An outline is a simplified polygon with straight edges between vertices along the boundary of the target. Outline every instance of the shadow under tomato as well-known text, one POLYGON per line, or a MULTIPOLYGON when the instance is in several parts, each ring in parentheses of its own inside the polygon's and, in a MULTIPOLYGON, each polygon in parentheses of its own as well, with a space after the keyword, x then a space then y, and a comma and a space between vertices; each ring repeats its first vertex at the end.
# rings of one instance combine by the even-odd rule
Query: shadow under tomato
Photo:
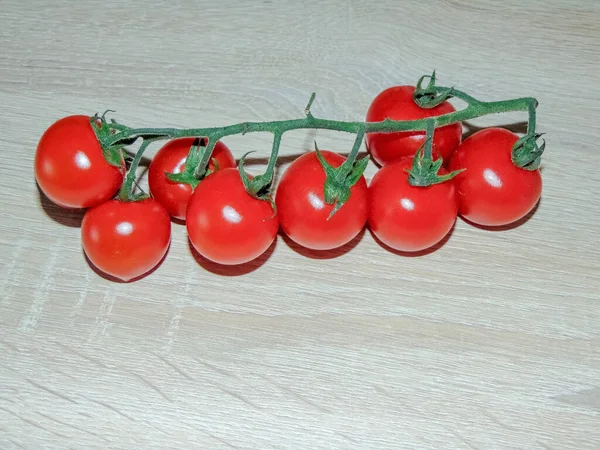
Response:
POLYGON ((246 263, 235 265, 225 265, 214 262, 206 258, 199 253, 188 238, 188 245, 192 255, 198 264, 206 270, 214 274, 224 276, 238 276, 247 274, 252 272, 263 266, 273 253, 277 244, 277 237, 265 252, 257 258, 246 263))
POLYGON ((109 281, 116 283, 121 283, 126 284, 135 282, 152 274, 162 265, 166 258, 169 252, 170 248, 170 244, 165 254, 158 263, 158 264, 147 272, 139 276, 134 278, 127 281, 118 278, 104 272, 94 265, 85 252, 82 247, 82 252, 86 261, 93 271, 99 276, 109 281))
POLYGON ((539 207, 541 203, 542 199, 540 199, 530 212, 520 219, 516 221, 506 225, 496 226, 488 226, 482 225, 472 222, 465 218, 461 216, 459 216, 464 222, 476 228, 483 230, 495 232, 499 232, 511 230, 519 227, 523 225, 529 221, 535 214, 539 207))
POLYGON ((80 228, 86 209, 68 208, 61 207, 53 202, 47 197, 36 183, 39 195, 39 199, 40 205, 47 216, 59 224, 70 227, 80 228))
POLYGON ((430 247, 426 249, 418 251, 413 252, 396 250, 381 241, 373 232, 369 227, 369 230, 373 238, 382 248, 391 253, 399 256, 406 257, 421 257, 432 253, 438 250, 446 244, 449 240, 454 231, 456 223, 455 221, 452 227, 442 240, 430 247))
POLYGON ((295 242, 282 231, 279 232, 285 242, 292 250, 301 255, 308 258, 321 260, 337 258, 347 253, 357 246, 362 239, 365 233, 365 228, 363 228, 352 240, 340 247, 329 250, 315 250, 307 248, 295 242))

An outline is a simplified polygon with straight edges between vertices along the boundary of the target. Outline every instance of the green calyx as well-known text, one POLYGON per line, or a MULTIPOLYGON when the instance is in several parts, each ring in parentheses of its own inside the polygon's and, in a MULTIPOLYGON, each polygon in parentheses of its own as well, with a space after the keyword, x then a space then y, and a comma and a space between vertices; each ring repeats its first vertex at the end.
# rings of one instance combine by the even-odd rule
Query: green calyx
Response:
POLYGON ((335 168, 327 162, 318 148, 315 141, 315 149, 316 155, 326 175, 326 179, 324 185, 324 199, 326 203, 334 206, 328 217, 329 220, 348 200, 351 194, 351 187, 357 183, 363 174, 369 162, 369 157, 365 157, 359 160, 353 161, 348 160, 340 166, 335 168))
POLYGON ((434 69, 432 75, 424 75, 420 77, 417 83, 415 91, 413 94, 413 99, 418 106, 428 109, 436 107, 453 96, 453 88, 447 88, 439 89, 436 85, 436 74, 434 69), (423 87, 423 82, 427 77, 429 80, 427 86, 423 87))
POLYGON ((433 119, 427 120, 426 141, 417 151, 413 159, 411 170, 405 170, 409 173, 408 181, 411 186, 417 186, 424 187, 445 182, 451 179, 465 169, 459 169, 443 175, 438 175, 443 163, 442 157, 434 160, 432 156, 433 138, 435 128, 433 119))
POLYGON ((439 175, 439 171, 443 163, 442 157, 434 160, 424 155, 422 150, 419 150, 413 160, 411 169, 407 171, 409 175, 408 181, 411 186, 427 187, 428 186, 445 182, 453 178, 466 169, 459 169, 443 175, 439 175))
POLYGON ((245 160, 249 154, 253 153, 253 150, 243 155, 238 162, 238 169, 242 182, 247 193, 254 198, 262 201, 266 201, 270 203, 274 211, 276 211, 276 206, 271 194, 271 190, 273 178, 272 173, 269 172, 256 176, 251 179, 245 170, 245 160))
POLYGON ((106 113, 115 111, 107 110, 101 116, 96 113, 94 116, 90 117, 90 124, 95 133, 101 147, 105 159, 110 165, 121 168, 125 166, 124 160, 123 147, 132 144, 136 140, 133 138, 122 142, 111 144, 110 142, 115 132, 114 128, 106 121, 106 113))
MULTIPOLYGON (((165 175, 171 181, 179 183, 184 183, 189 185, 194 189, 197 187, 201 180, 212 173, 212 171, 208 170, 208 164, 203 162, 209 160, 210 154, 206 155, 210 151, 212 154, 212 147, 206 145, 206 140, 203 138, 196 138, 193 143, 187 156, 184 165, 184 170, 179 173, 174 173, 166 172, 165 175)), ((213 158, 213 163, 215 166, 215 170, 218 170, 218 165, 213 158)))
POLYGON ((545 141, 542 140, 542 145, 538 144, 537 139, 543 135, 540 133, 536 133, 532 134, 528 134, 520 138, 515 144, 512 149, 511 156, 513 164, 523 169, 533 171, 539 168, 541 161, 541 157, 545 149, 545 141))

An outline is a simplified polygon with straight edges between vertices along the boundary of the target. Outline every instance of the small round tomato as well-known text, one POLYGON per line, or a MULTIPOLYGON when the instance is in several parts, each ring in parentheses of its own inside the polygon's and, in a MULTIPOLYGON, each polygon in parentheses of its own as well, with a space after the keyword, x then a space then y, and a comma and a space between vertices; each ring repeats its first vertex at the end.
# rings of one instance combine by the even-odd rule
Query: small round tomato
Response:
MULTIPOLYGON (((456 110, 449 102, 445 101, 433 108, 422 108, 413 101, 413 94, 416 88, 412 86, 396 86, 387 89, 380 93, 373 101, 367 111, 366 122, 379 122, 388 118, 392 120, 415 120, 452 113, 456 110)), ((369 151, 375 162, 381 166, 391 163, 405 157, 413 157, 419 148, 424 144, 426 135, 425 131, 416 131, 412 132, 382 133, 367 133, 366 142, 369 151)), ((446 162, 460 143, 462 136, 462 127, 461 123, 456 123, 435 129, 433 143, 433 150, 434 158, 441 157, 446 162)))
MULTIPOLYGON (((413 158, 407 158, 382 167, 373 178, 369 186, 369 225, 375 236, 386 245, 396 250, 408 252, 420 251, 429 248, 442 240, 448 233, 454 224, 457 216, 458 205, 454 186, 451 180, 425 187, 413 186, 409 184, 407 170, 411 168, 413 158)), ((449 173, 442 168, 439 172, 440 176, 449 173)))
MULTIPOLYGON (((149 188, 153 197, 162 204, 171 216, 180 220, 185 220, 187 205, 193 190, 189 184, 173 182, 166 177, 165 173, 180 173, 184 171, 186 159, 195 138, 172 139, 162 147, 153 158, 149 167, 148 176, 149 188)), ((221 141, 217 141, 212 153, 208 168, 211 171, 215 171, 214 159, 219 169, 232 168, 236 166, 235 160, 230 150, 221 141)))
POLYGON ((38 144, 35 156, 35 174, 37 182, 40 188, 49 199, 58 205, 69 208, 88 208, 104 202, 113 197, 120 187, 123 180, 123 168, 112 166, 105 159, 100 144, 92 127, 88 116, 79 115, 66 117, 57 121, 46 130, 38 144))
POLYGON ((451 159, 449 165, 449 170, 466 169, 454 178, 459 202, 459 212, 462 217, 476 224, 487 226, 498 226, 510 224, 523 217, 533 209, 541 196, 542 182, 539 170, 532 171, 520 168, 514 165, 511 158, 512 148, 518 139, 517 135, 505 129, 499 128, 489 128, 477 132, 465 140, 458 148, 451 159))
POLYGON ((115 200, 110 200, 87 211, 83 218, 81 231, 83 248, 90 261, 101 271, 125 281, 129 281, 142 275, 149 271, 159 263, 166 253, 170 244, 171 232, 171 224, 169 215, 166 211, 156 200, 150 198, 134 202, 115 200))
POLYGON ((248 262, 258 257, 268 249, 276 237, 279 225, 278 219, 269 201, 255 199, 247 193, 237 169, 227 168, 216 172, 205 178, 196 188, 190 198, 186 212, 187 218, 186 223, 189 239, 199 254, 212 261, 224 265, 234 265, 248 262))
MULTIPOLYGON (((281 227, 285 234, 297 243, 307 248, 315 250, 327 250, 339 247, 347 243, 357 235, 366 224, 367 216, 367 184, 363 175, 350 190, 350 198, 330 219, 329 216, 334 206, 326 203, 324 197, 324 186, 326 178, 326 174, 314 151, 305 154, 296 159, 285 171, 278 185, 275 199, 281 227)), ((343 164, 345 158, 338 154, 325 150, 321 150, 321 154, 328 163, 335 168, 343 164)))

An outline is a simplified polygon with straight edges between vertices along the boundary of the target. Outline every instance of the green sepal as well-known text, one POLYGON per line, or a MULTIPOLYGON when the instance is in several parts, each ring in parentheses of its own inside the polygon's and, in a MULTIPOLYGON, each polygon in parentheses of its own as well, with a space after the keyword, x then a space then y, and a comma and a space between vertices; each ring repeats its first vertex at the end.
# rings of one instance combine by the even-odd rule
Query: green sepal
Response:
POLYGON ((534 134, 528 134, 520 138, 514 145, 511 152, 511 158, 514 165, 523 169, 533 171, 538 169, 541 163, 541 157, 545 149, 545 142, 543 139, 541 145, 537 144, 537 139, 543 135, 542 133, 538 133, 534 134))
POLYGON ((196 171, 198 166, 202 160, 204 152, 207 151, 207 147, 202 145, 203 140, 197 137, 190 148, 184 164, 184 169, 181 173, 176 173, 165 172, 166 177, 171 181, 190 185, 194 189, 197 187, 201 180, 213 172, 205 169, 204 174, 199 178, 197 178, 196 171))
POLYGON ((254 151, 250 151, 245 154, 239 159, 238 166, 238 170, 243 184, 246 191, 250 196, 259 200, 269 202, 272 207, 275 215, 276 213, 276 205, 270 191, 272 186, 272 179, 266 174, 257 175, 251 179, 250 178, 244 168, 245 160, 249 154, 254 153, 254 151))
POLYGON ((335 168, 326 161, 315 142, 315 150, 316 156, 326 175, 326 179, 324 185, 324 199, 326 203, 334 206, 328 217, 328 220, 348 201, 351 195, 351 188, 359 181, 367 166, 369 161, 368 157, 355 161, 351 165, 343 164, 339 167, 335 168))
POLYGON ((105 160, 111 165, 120 168, 124 167, 124 156, 122 146, 118 145, 119 146, 113 146, 106 148, 102 148, 103 155, 105 160))
POLYGON ((424 75, 420 77, 417 83, 415 91, 413 94, 413 100, 420 107, 428 109, 436 107, 453 96, 453 88, 446 88, 440 91, 439 92, 435 85, 436 79, 435 69, 431 75, 424 75), (424 87, 422 85, 425 78, 429 78, 428 86, 424 87))
POLYGON ((444 175, 439 175, 439 171, 441 168, 443 163, 443 159, 439 158, 435 160, 424 155, 423 149, 425 145, 424 143, 416 153, 414 157, 411 169, 404 169, 408 174, 408 181, 411 186, 425 187, 436 184, 442 183, 450 180, 460 173, 466 169, 458 169, 444 175))
POLYGON ((107 110, 100 116, 96 114, 90 118, 90 124, 95 133, 103 153, 103 155, 108 164, 120 168, 124 167, 124 161, 123 146, 133 143, 138 137, 130 139, 126 142, 110 145, 107 144, 111 137, 114 131, 110 124, 107 122, 105 117, 108 112, 115 112, 111 110, 107 110))
POLYGON ((184 172, 176 173, 165 172, 166 177, 171 181, 178 183, 182 183, 189 184, 194 190, 201 181, 197 179, 192 175, 184 170, 184 172))

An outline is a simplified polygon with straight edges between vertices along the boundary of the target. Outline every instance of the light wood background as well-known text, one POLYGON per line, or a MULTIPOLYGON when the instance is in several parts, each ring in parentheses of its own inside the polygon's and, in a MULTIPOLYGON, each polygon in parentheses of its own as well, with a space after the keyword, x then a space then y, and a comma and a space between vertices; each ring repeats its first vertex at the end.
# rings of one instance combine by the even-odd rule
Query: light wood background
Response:
MULTIPOLYGON (((0 448, 377 449, 600 449, 600 254, 598 250, 600 139, 600 2, 588 0, 516 1, 291 1, 155 2, 2 0, 0 12, 0 448), (114 283, 98 275, 86 262, 80 246, 80 215, 66 214, 39 195, 31 165, 38 138, 52 122, 68 114, 91 114, 112 108, 120 121, 133 126, 216 126, 244 121, 300 117, 311 91, 318 91, 313 114, 336 119, 362 119, 373 96, 390 85, 411 84, 435 67, 442 85, 453 85, 485 100, 532 96, 539 98, 539 131, 547 133, 543 198, 537 211, 519 227, 493 232, 474 228, 459 220, 450 238, 436 251, 413 258, 391 254, 375 243, 368 230, 344 250, 316 258, 279 237, 275 246, 256 263, 233 271, 193 258, 183 226, 175 224, 168 258, 153 274, 133 284, 114 283)), ((321 148, 349 152, 353 137, 327 132, 298 131, 284 136, 281 170, 317 139, 321 148)), ((252 170, 258 173, 271 145, 268 137, 255 135, 226 139, 236 156, 258 150, 252 170)), ((472 121, 467 131, 491 124, 513 124, 526 118, 520 113, 472 121)), ((377 170, 371 164, 366 173, 369 180, 377 170)))

